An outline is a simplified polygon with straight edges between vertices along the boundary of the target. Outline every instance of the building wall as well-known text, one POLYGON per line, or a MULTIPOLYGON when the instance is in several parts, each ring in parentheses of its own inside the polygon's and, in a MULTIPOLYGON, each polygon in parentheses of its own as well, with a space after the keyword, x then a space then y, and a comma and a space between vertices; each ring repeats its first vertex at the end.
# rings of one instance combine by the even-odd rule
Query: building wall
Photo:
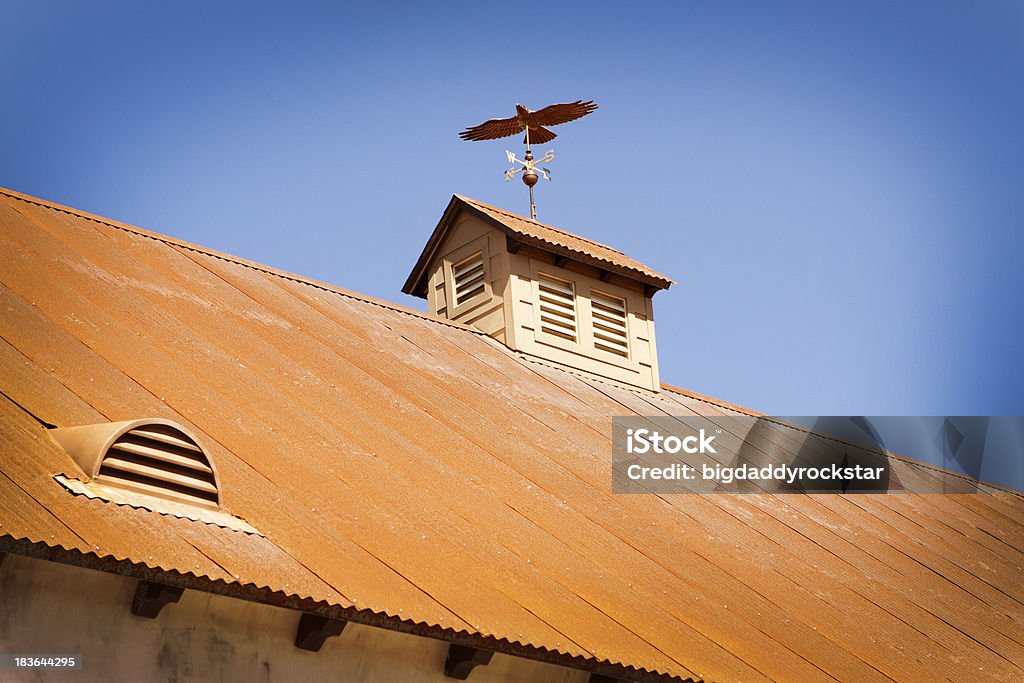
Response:
MULTIPOLYGON (((285 681, 401 681, 411 683, 437 683, 451 680, 442 675, 448 644, 441 641, 350 623, 340 636, 328 639, 316 654, 293 647, 299 612, 186 589, 179 603, 166 605, 155 620, 132 615, 129 608, 138 581, 127 577, 8 554, 0 566, 0 652, 32 654, 82 654, 83 671, 0 671, 0 681, 165 681, 176 683, 199 681, 237 681, 247 683, 285 681)), ((479 683, 507 682, 584 683, 588 676, 583 672, 495 653, 489 665, 474 669, 468 681, 479 683)))

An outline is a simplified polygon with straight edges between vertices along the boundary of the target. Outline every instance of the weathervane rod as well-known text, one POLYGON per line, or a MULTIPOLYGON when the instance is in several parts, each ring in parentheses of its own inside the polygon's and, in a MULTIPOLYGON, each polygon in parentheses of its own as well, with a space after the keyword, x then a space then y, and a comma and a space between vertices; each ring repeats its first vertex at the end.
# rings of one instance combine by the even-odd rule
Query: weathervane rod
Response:
MULTIPOLYGON (((534 220, 537 218, 533 187, 535 182, 533 183, 527 183, 529 192, 530 209, 531 219, 534 220)), ((532 159, 532 154, 530 146, 529 130, 529 126, 527 126, 525 139, 526 143, 526 159, 532 159)), ((526 182, 526 177, 524 174, 524 182, 526 182)))

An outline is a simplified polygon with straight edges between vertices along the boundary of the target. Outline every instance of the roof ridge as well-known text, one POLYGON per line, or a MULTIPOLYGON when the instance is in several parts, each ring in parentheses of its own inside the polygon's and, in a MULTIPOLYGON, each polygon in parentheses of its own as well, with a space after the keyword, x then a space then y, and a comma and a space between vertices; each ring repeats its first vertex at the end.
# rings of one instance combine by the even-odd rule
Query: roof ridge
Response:
POLYGON ((690 390, 679 387, 665 382, 661 382, 661 388, 666 391, 721 407, 748 414, 756 417, 763 416, 764 414, 748 408, 690 390))
POLYGON ((226 261, 268 274, 400 313, 414 316, 427 321, 444 325, 479 335, 485 334, 482 331, 464 324, 438 317, 422 311, 290 272, 196 244, 126 223, 6 188, 0 186, 0 194, 15 199, 53 210, 66 213, 144 237, 226 261))
MULTIPOLYGON (((816 431, 803 425, 780 420, 775 417, 662 382, 661 389, 668 392, 743 413, 750 417, 765 418, 788 427, 837 442, 851 445, 860 448, 875 451, 889 458, 895 459, 908 465, 936 471, 947 476, 952 476, 977 485, 997 489, 1001 492, 1024 498, 1024 493, 996 483, 980 479, 913 457, 856 443, 831 434, 816 431)), ((519 352, 512 352, 519 360, 535 363, 579 377, 585 380, 613 386, 646 397, 658 398, 658 393, 623 384, 592 374, 550 362, 540 358, 519 352)))
POLYGON ((728 402, 662 382, 661 388, 669 392, 745 413, 752 417, 767 418, 774 422, 834 441, 881 453, 888 457, 894 458, 910 465, 937 471, 945 475, 953 476, 976 484, 998 489, 1004 492, 1024 497, 1023 493, 996 483, 972 477, 966 474, 928 462, 922 459, 890 451, 872 447, 859 443, 825 432, 819 432, 807 426, 779 419, 775 416, 762 413, 728 402))
POLYGON ((569 231, 532 219, 521 216, 505 209, 484 203, 466 196, 457 194, 456 196, 468 202, 497 212, 507 216, 528 222, 553 231, 566 236, 574 238, 592 245, 607 249, 625 257, 630 258, 627 254, 615 248, 569 231))

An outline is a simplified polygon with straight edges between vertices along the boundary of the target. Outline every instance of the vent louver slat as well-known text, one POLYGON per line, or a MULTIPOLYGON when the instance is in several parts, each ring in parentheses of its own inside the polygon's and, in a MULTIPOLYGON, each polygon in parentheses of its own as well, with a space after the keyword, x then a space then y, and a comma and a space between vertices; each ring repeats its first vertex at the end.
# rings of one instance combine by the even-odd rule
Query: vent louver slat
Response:
POLYGON ((135 455, 153 458, 172 464, 205 472, 212 473, 212 469, 204 463, 201 459, 185 456, 166 449, 154 448, 145 444, 142 440, 126 439, 113 445, 112 449, 123 451, 135 455))
POLYGON ((479 252, 453 267, 453 287, 456 306, 480 294, 485 288, 485 277, 483 256, 482 252, 479 252))
POLYGON ((160 425, 152 425, 147 427, 142 427, 129 431, 130 434, 157 441, 198 453, 202 453, 201 449, 196 445, 185 439, 175 435, 173 429, 160 425))
POLYGON ((205 480, 199 476, 193 476, 148 463, 143 458, 123 458, 110 455, 105 460, 101 468, 101 474, 117 472, 140 476, 169 483, 173 485, 196 489, 207 493, 216 494, 216 487, 210 482, 205 480))
POLYGON ((591 309, 593 325, 594 346, 599 349, 628 358, 629 354, 629 341, 626 302, 622 299, 591 291, 591 309))
POLYGON ((575 342, 577 338, 577 322, 574 287, 572 283, 547 276, 542 274, 538 275, 540 322, 540 329, 544 332, 558 336, 575 342))
POLYGON ((111 444, 100 465, 96 478, 100 482, 195 505, 218 507, 219 499, 216 478, 211 464, 198 445, 182 432, 163 425, 148 425, 124 433, 111 444))

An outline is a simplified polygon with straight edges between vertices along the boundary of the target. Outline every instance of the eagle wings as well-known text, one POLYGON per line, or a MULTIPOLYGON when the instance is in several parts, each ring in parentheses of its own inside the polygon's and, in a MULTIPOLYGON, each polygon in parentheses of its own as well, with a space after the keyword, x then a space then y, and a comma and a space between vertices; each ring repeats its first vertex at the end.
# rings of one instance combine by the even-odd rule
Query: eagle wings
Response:
POLYGON ((459 134, 462 139, 470 141, 490 140, 514 135, 520 132, 529 131, 523 142, 541 144, 549 142, 557 136, 546 127, 562 124, 582 117, 595 111, 598 107, 593 101, 577 101, 568 103, 554 104, 533 112, 520 104, 516 105, 517 116, 508 118, 492 119, 480 124, 466 129, 459 134))

